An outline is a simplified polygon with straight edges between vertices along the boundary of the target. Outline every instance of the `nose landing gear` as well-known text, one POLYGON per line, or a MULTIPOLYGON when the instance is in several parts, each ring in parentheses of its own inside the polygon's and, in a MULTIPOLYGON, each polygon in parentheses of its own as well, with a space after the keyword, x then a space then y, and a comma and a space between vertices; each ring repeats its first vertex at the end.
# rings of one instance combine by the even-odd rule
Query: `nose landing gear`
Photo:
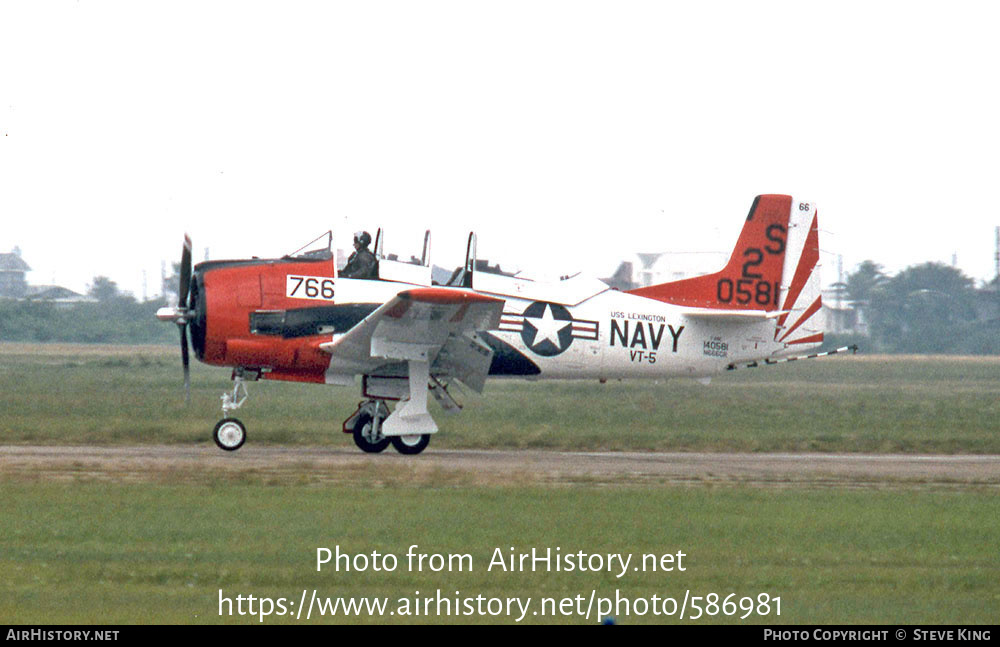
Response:
POLYGON ((245 372, 241 369, 237 369, 233 374, 234 386, 231 392, 224 393, 221 397, 222 403, 223 418, 216 424, 212 434, 215 444, 221 449, 228 451, 234 451, 242 447, 246 440, 246 427, 239 419, 230 416, 230 412, 241 407, 248 397, 248 393, 244 378, 245 372))

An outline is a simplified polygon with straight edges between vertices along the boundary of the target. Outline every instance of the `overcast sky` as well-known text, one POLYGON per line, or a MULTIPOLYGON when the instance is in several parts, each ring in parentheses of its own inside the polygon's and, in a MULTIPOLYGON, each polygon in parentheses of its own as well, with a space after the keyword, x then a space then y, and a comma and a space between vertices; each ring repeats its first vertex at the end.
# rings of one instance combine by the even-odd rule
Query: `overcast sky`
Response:
POLYGON ((0 4, 0 253, 19 245, 36 284, 55 282, 83 292, 94 275, 107 275, 140 297, 145 269, 151 295, 157 292, 162 260, 178 261, 184 231, 194 238, 195 258, 282 255, 332 227, 342 248, 356 229, 387 228, 387 250, 418 254, 424 228, 433 229, 433 260, 442 265, 460 264, 469 230, 478 232, 480 255, 533 272, 610 274, 619 259, 632 252, 729 250, 755 194, 788 193, 819 204, 825 282, 835 281, 838 253, 848 271, 868 257, 895 271, 925 260, 952 262, 975 279, 992 279, 1000 137, 998 12, 987 3, 626 2, 377 2, 11 2, 0 4))

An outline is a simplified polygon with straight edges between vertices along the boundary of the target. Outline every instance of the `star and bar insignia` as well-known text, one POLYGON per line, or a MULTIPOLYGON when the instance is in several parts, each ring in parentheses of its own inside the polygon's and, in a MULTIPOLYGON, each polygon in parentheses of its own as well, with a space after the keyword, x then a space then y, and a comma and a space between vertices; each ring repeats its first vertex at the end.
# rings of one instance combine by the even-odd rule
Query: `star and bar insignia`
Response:
POLYGON ((548 357, 558 355, 571 346, 573 339, 582 339, 592 341, 598 341, 598 321, 575 319, 565 306, 548 302, 533 302, 521 313, 503 312, 499 330, 506 332, 515 332, 520 333, 522 341, 535 354, 548 357))

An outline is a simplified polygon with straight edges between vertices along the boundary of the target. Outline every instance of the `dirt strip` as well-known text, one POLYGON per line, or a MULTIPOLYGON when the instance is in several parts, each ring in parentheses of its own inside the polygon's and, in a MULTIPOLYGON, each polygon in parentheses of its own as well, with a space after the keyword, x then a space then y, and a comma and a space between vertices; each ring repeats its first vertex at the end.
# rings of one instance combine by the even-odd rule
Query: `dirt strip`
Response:
POLYGON ((661 483, 665 484, 720 485, 875 487, 900 486, 969 487, 1000 487, 1000 455, 761 454, 597 452, 583 453, 528 450, 430 450, 416 457, 406 457, 389 450, 379 455, 366 455, 356 450, 315 447, 248 446, 230 455, 212 446, 150 446, 0 446, 0 478, 20 480, 106 480, 123 482, 208 483, 231 481, 274 483, 339 483, 447 485, 562 484, 584 483, 605 484, 661 483))

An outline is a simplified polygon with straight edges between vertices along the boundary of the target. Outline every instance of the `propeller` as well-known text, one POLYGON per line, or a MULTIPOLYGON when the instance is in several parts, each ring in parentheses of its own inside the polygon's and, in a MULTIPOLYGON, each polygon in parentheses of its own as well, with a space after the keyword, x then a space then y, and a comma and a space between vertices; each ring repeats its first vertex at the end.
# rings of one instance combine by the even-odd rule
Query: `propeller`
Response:
POLYGON ((185 403, 190 404, 190 376, 187 326, 191 313, 189 306, 190 283, 192 270, 192 245, 190 237, 185 233, 180 268, 180 279, 178 295, 178 303, 176 307, 167 306, 159 309, 156 315, 161 321, 170 321, 178 325, 180 331, 181 353, 184 376, 185 398, 185 403))

